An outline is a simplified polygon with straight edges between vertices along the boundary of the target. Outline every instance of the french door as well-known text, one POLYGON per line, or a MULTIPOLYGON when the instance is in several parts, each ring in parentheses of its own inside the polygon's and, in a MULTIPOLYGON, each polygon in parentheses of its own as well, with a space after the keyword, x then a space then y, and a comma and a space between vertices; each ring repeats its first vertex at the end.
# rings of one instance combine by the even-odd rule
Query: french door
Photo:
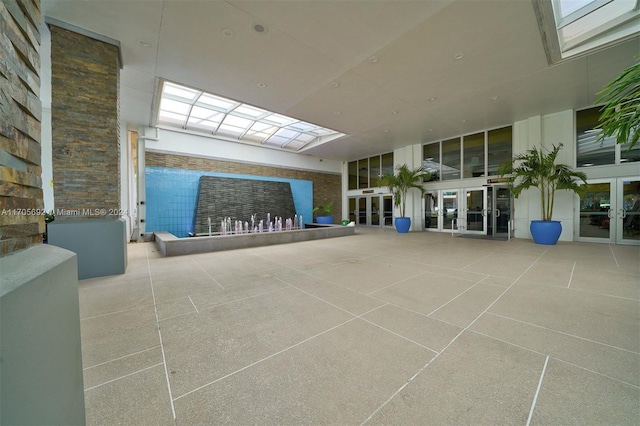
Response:
POLYGON ((460 202, 460 190, 444 190, 426 191, 424 199, 425 212, 424 229, 426 230, 444 232, 442 231, 458 232, 459 228, 458 213, 460 202))
POLYGON ((371 227, 386 226, 393 226, 393 201, 391 195, 374 195, 368 196, 353 197, 349 198, 349 220, 354 222, 359 226, 367 226, 371 227))
POLYGON ((583 186, 584 192, 580 199, 579 218, 575 221, 576 225, 575 232, 579 241, 640 245, 640 178, 636 177, 626 178, 589 180, 587 184, 583 186))

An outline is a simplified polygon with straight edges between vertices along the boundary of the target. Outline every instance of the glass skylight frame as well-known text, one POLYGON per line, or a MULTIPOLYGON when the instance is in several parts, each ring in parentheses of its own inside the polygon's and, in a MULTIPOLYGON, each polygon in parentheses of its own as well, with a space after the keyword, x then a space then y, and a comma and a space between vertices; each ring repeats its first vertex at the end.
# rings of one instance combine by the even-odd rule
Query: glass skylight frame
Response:
POLYGON ((251 105, 225 98, 221 96, 195 89, 169 81, 163 80, 160 85, 159 98, 155 125, 171 129, 178 129, 191 133, 216 137, 226 140, 293 152, 300 152, 310 145, 314 146, 346 136, 340 132, 251 105))
POLYGON ((631 38, 640 34, 640 0, 535 0, 534 4, 549 64, 554 64, 631 38))

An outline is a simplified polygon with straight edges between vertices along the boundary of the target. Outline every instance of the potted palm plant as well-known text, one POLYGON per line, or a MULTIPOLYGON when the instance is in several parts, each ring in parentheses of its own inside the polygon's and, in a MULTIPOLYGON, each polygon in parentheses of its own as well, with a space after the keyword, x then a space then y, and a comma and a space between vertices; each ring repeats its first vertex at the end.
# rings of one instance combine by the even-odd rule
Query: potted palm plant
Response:
POLYGON ((556 163, 558 154, 563 145, 559 143, 546 152, 535 147, 521 154, 515 155, 512 160, 505 163, 499 168, 499 174, 508 178, 507 182, 515 199, 525 190, 533 187, 540 190, 541 198, 541 208, 542 220, 531 220, 530 229, 534 241, 538 244, 552 245, 556 244, 562 231, 561 222, 552 220, 556 190, 570 190, 580 195, 584 189, 580 186, 579 180, 586 184, 586 173, 574 171, 570 166, 556 163))
POLYGON ((333 202, 331 202, 325 205, 320 205, 313 208, 312 212, 315 213, 321 211, 325 214, 316 216, 316 222, 319 224, 332 224, 334 219, 332 214, 333 212, 332 208, 333 202))
POLYGON ((395 218, 395 226, 398 233, 407 233, 411 225, 411 218, 405 215, 406 209, 406 200, 408 192, 411 188, 417 189, 424 195, 424 189, 421 182, 430 180, 430 175, 423 166, 412 170, 405 164, 400 166, 396 166, 396 173, 388 172, 382 175, 379 181, 379 186, 387 186, 393 196, 395 208, 400 208, 400 217, 395 218))

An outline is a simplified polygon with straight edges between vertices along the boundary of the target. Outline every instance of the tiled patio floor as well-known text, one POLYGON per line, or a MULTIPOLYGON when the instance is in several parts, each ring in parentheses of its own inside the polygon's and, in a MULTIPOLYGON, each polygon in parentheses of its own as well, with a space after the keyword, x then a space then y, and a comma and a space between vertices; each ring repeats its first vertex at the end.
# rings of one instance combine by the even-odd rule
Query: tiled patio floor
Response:
POLYGON ((394 231, 358 230, 355 236, 250 249, 162 259, 152 243, 128 245, 129 261, 126 275, 80 281, 80 300, 87 423, 91 425, 314 424, 348 425, 371 424, 425 425, 460 424, 639 425, 640 412, 640 247, 562 242, 555 246, 539 246, 528 240, 496 241, 465 239, 434 233, 398 234, 394 231))

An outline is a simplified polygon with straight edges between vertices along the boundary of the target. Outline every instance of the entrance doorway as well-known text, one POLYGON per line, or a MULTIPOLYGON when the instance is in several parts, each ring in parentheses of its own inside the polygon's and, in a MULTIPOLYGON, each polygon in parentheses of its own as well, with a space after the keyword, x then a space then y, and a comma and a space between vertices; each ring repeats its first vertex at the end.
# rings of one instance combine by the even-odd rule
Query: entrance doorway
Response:
POLYGON ((429 191, 425 192, 425 230, 459 233, 470 235, 482 236, 488 238, 508 239, 510 230, 509 224, 512 214, 511 210, 512 206, 510 190, 505 186, 484 186, 477 188, 468 188, 457 190, 449 190, 429 191))
POLYGON ((349 220, 355 222, 357 226, 382 227, 393 227, 393 200, 391 195, 377 195, 354 197, 349 198, 349 220))
POLYGON ((579 218, 576 222, 576 234, 579 241, 640 245, 640 181, 639 177, 629 178, 590 180, 586 185, 582 185, 585 191, 580 200, 579 218))

